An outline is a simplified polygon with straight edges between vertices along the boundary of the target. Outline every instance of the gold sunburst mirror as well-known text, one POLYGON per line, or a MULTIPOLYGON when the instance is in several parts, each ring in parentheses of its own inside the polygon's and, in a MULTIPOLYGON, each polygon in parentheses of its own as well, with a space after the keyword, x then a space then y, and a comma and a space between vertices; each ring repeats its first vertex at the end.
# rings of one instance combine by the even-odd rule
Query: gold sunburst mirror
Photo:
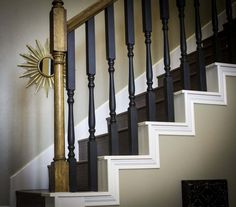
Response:
POLYGON ((53 60, 51 55, 49 52, 49 42, 47 39, 44 46, 38 41, 36 39, 36 46, 35 48, 29 45, 25 45, 28 49, 28 53, 24 54, 19 54, 24 58, 25 62, 23 64, 17 65, 20 67, 26 70, 20 78, 29 78, 29 80, 26 86, 27 89, 30 86, 35 84, 36 86, 35 93, 37 93, 38 92, 40 88, 44 88, 48 97, 49 88, 53 88, 54 80, 53 60))

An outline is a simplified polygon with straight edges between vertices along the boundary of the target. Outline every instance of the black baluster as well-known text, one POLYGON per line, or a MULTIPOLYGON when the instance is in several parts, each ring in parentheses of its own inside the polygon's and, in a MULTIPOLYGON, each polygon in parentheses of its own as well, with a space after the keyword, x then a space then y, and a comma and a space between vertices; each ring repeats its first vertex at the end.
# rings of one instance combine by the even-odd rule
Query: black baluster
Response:
POLYGON ((226 0, 226 10, 227 22, 224 26, 225 29, 227 33, 228 44, 230 56, 230 62, 236 64, 236 54, 235 50, 236 46, 236 40, 235 35, 236 31, 235 27, 233 23, 232 6, 232 1, 230 0, 226 0))
POLYGON ((212 21, 213 35, 213 45, 214 61, 216 62, 220 62, 221 54, 220 43, 218 39, 218 30, 219 30, 218 26, 218 22, 217 7, 216 0, 211 0, 212 17, 212 21))
POLYGON ((68 33, 68 44, 67 61, 66 86, 68 97, 68 101, 67 99, 69 109, 68 110, 68 146, 69 154, 68 152, 69 172, 69 187, 71 192, 76 192, 77 190, 77 179, 76 162, 74 150, 75 148, 74 143, 75 141, 74 124, 73 106, 74 102, 75 81, 75 40, 74 31, 68 33))
POLYGON ((134 55, 133 50, 135 42, 134 33, 134 17, 133 0, 126 0, 124 1, 125 9, 125 21, 126 43, 128 51, 129 67, 129 79, 128 83, 129 93, 129 97, 128 118, 129 135, 130 143, 130 153, 133 154, 138 154, 138 131, 137 120, 138 122, 137 116, 137 112, 135 100, 135 82, 134 78, 133 57, 134 55))
POLYGON ((164 78, 165 96, 165 106, 167 121, 172 122, 174 121, 174 107, 173 88, 173 83, 172 78, 170 72, 170 56, 169 49, 168 30, 169 8, 169 5, 168 0, 161 0, 159 1, 160 5, 160 17, 162 21, 162 26, 164 42, 164 66, 165 74, 164 78))
POLYGON ((119 153, 119 146, 118 133, 116 119, 116 100, 115 95, 114 74, 115 70, 114 66, 114 62, 116 57, 115 50, 115 38, 114 17, 114 10, 113 5, 112 5, 105 9, 105 19, 106 39, 106 60, 107 58, 109 69, 108 67, 109 77, 109 98, 110 118, 110 123, 108 124, 109 138, 109 146, 110 154, 113 155, 118 155, 119 153))
POLYGON ((155 121, 156 119, 156 105, 155 103, 156 99, 155 94, 152 87, 153 83, 153 70, 152 66, 151 47, 151 42, 152 22, 151 3, 151 1, 149 0, 142 0, 142 7, 143 27, 143 31, 145 35, 146 53, 146 70, 147 90, 146 97, 147 115, 147 119, 150 121, 155 121))
POLYGON ((232 8, 232 0, 226 0, 226 12, 227 20, 229 23, 233 21, 232 8))
POLYGON ((185 24, 184 20, 185 16, 185 11, 184 13, 185 7, 185 0, 178 0, 176 1, 179 12, 180 33, 180 41, 181 57, 180 59, 181 63, 180 68, 181 66, 182 84, 183 89, 188 90, 190 89, 190 83, 189 64, 187 58, 187 45, 186 41, 185 24))
POLYGON ((198 79, 198 89, 202 91, 206 91, 207 90, 206 79, 206 73, 204 55, 202 45, 202 34, 201 30, 200 13, 199 9, 200 5, 199 0, 194 0, 195 16, 195 32, 197 48, 197 61, 198 79))
POLYGON ((88 118, 89 130, 88 153, 88 167, 89 185, 90 191, 97 191, 98 187, 97 180, 97 147, 95 135, 95 117, 94 96, 94 88, 95 86, 94 81, 96 72, 95 41, 95 34, 94 17, 92 18, 86 22, 86 64, 88 80, 89 96, 89 114, 88 118))

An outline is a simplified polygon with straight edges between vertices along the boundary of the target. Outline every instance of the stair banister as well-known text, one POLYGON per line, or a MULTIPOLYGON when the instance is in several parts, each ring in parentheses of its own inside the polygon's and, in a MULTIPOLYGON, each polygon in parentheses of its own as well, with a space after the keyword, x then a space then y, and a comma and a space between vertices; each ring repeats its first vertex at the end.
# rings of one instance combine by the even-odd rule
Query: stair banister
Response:
MULTIPOLYGON (((67 80, 68 102, 68 108, 69 106, 68 115, 68 146, 69 152, 68 156, 69 170, 69 187, 71 192, 75 192, 80 187, 76 185, 77 180, 76 171, 76 160, 74 154, 74 125, 73 110, 75 83, 75 40, 74 33, 77 28, 85 23, 86 24, 87 58, 87 73, 89 82, 88 86, 89 88, 89 119, 88 117, 89 131, 88 153, 89 171, 89 187, 91 191, 97 191, 97 151, 95 135, 95 119, 94 96, 94 89, 95 67, 95 43, 94 22, 94 18, 97 14, 106 9, 118 0, 99 0, 72 18, 66 23, 68 36, 68 54, 67 59, 71 62, 67 64, 67 80)), ((113 141, 112 146, 116 145, 113 150, 113 154, 118 154, 118 135, 115 118, 115 97, 114 84, 112 80, 111 83, 111 90, 110 94, 113 94, 110 99, 111 113, 111 119, 112 123, 109 127, 113 135, 113 141)), ((112 63, 115 63, 111 56, 108 61, 111 80, 114 79, 113 76, 113 67, 112 63)), ((110 16, 109 18, 108 22, 111 22, 110 16)))
MULTIPOLYGON (((68 50, 67 57, 68 61, 67 68, 67 79, 68 109, 68 146, 69 152, 68 156, 69 170, 69 190, 74 193, 80 187, 77 184, 77 179, 76 170, 77 166, 74 151, 74 142, 75 138, 74 129, 74 123, 73 110, 75 83, 75 40, 74 33, 77 28, 85 23, 86 24, 87 52, 87 73, 89 82, 88 86, 89 86, 89 133, 88 151, 89 171, 88 177, 89 183, 89 187, 91 191, 97 191, 97 151, 95 135, 95 124, 94 93, 95 62, 95 51, 94 16, 107 8, 118 0, 99 0, 72 18, 67 22, 68 44, 68 50)), ((118 154, 118 135, 115 118, 115 99, 113 94, 111 101, 111 119, 112 123, 109 128, 113 135, 112 139, 113 139, 113 154, 118 154)), ((111 58, 109 61, 109 69, 111 72, 113 67, 112 64, 113 60, 111 58)), ((114 95, 114 82, 112 88, 114 95)), ((113 75, 110 73, 111 80, 113 75)), ((107 21, 111 21, 110 19, 107 21)))
POLYGON ((50 14, 50 45, 51 53, 53 57, 54 71, 54 160, 52 163, 52 170, 53 184, 51 190, 56 192, 65 191, 69 190, 69 174, 68 164, 65 158, 65 136, 64 113, 64 75, 65 55, 67 51, 67 41, 66 18, 66 11, 63 6, 63 0, 54 0, 52 4, 53 4, 50 14))
POLYGON ((102 11, 106 8, 113 3, 117 1, 118 0, 99 0, 75 16, 69 20, 68 19, 67 26, 67 31, 70 32, 76 29, 82 25, 91 18, 93 17, 102 11))
MULTIPOLYGON (((79 14, 66 23, 66 11, 63 7, 63 0, 54 0, 50 18, 50 30, 51 52, 53 57, 55 85, 54 86, 54 140, 55 144, 54 153, 54 160, 49 168, 49 174, 51 182, 49 187, 50 191, 61 192, 70 190, 71 192, 80 191, 98 191, 97 166, 97 154, 108 155, 108 151, 106 145, 101 151, 101 144, 108 135, 98 135, 98 150, 97 147, 95 133, 94 82, 96 70, 95 45, 95 30, 94 21, 95 15, 101 11, 105 10, 107 60, 108 64, 110 92, 109 103, 110 101, 110 134, 115 133, 116 141, 110 145, 111 154, 138 154, 137 127, 137 111, 135 99, 135 94, 133 52, 135 42, 134 25, 134 15, 133 0, 125 0, 125 11, 126 43, 128 51, 129 73, 129 96, 130 100, 128 112, 129 112, 129 124, 120 126, 116 122, 116 118, 121 123, 124 113, 116 117, 116 106, 114 80, 115 44, 114 15, 113 6, 114 0, 101 0, 79 14), (89 96, 89 116, 88 114, 89 135, 88 148, 86 153, 80 151, 80 159, 85 161, 76 162, 74 151, 74 144, 75 138, 74 127, 73 110, 75 83, 75 29, 85 23, 86 25, 86 56, 89 96), (67 162, 65 157, 64 124, 64 78, 65 56, 67 52, 67 80, 66 85, 68 96, 69 113, 68 118, 68 146, 69 152, 67 162), (129 125, 129 142, 124 144, 122 138, 128 135, 126 125, 129 125), (117 127, 119 127, 121 137, 118 141, 117 127), (127 145, 124 148, 120 147, 120 153, 118 147, 119 141, 121 146, 127 145), (83 155, 82 153, 87 154, 88 158, 83 155), (80 186, 81 180, 85 180, 80 186), (128 144, 130 149, 128 152, 128 144)), ((154 91, 165 96, 163 100, 156 100, 157 104, 162 105, 166 101, 165 109, 167 110, 166 116, 162 119, 161 114, 158 121, 174 121, 173 94, 173 84, 171 75, 175 76, 174 86, 175 92, 185 87, 181 88, 179 82, 177 70, 170 71, 170 57, 168 35, 169 5, 167 0, 159 0, 160 6, 160 16, 162 21, 164 58, 164 65, 165 73, 159 80, 164 77, 164 91, 162 85, 154 91)), ((146 60, 148 92, 152 91, 152 72, 151 49, 151 34, 152 30, 151 15, 151 0, 142 0, 143 22, 143 31, 145 35, 146 51, 146 60)), ((220 32, 218 38, 222 41, 220 49, 226 53, 221 57, 228 62, 230 55, 236 54, 233 50, 235 48, 235 21, 232 17, 232 9, 231 0, 226 0, 226 10, 228 22, 224 26, 224 31, 220 32), (228 43, 226 40, 228 34, 228 43)), ((198 68, 201 69, 199 74, 204 75, 205 66, 203 62, 205 57, 208 65, 212 59, 213 54, 204 57, 202 51, 209 46, 211 53, 213 45, 207 45, 212 43, 212 36, 202 42, 200 15, 200 8, 199 0, 193 0, 195 12, 197 51, 189 56, 197 55, 197 61, 191 63, 193 66, 198 60, 198 68)), ((182 60, 185 59, 187 49, 184 24, 184 14, 185 0, 176 0, 177 6, 179 10, 180 24, 180 33, 182 60)), ((144 106, 144 93, 137 96, 137 104, 140 116, 139 119, 145 119, 144 112, 145 108, 150 107, 150 100, 146 100, 146 106, 144 106)), ((201 85, 201 90, 205 90, 202 76, 197 83, 195 67, 191 68, 191 80, 192 82, 191 89, 197 89, 197 84, 201 85)), ((211 0, 212 6, 212 17, 214 36, 218 31, 216 0, 211 0)))

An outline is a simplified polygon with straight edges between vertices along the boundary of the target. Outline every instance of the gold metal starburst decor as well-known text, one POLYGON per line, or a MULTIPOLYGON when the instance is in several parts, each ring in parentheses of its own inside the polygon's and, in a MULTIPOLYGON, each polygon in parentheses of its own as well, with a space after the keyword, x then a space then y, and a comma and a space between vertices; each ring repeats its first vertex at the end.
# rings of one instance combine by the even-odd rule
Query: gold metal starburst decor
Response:
POLYGON ((47 97, 48 97, 48 93, 50 88, 53 88, 54 81, 53 60, 52 56, 49 52, 49 42, 47 39, 44 46, 42 46, 40 42, 36 40, 36 46, 35 48, 29 45, 25 45, 28 49, 28 53, 26 54, 20 54, 20 56, 24 58, 25 62, 17 66, 20 67, 26 70, 20 78, 28 78, 30 79, 26 86, 26 88, 34 84, 36 85, 35 93, 37 93, 38 92, 40 88, 44 88, 46 92, 47 97))

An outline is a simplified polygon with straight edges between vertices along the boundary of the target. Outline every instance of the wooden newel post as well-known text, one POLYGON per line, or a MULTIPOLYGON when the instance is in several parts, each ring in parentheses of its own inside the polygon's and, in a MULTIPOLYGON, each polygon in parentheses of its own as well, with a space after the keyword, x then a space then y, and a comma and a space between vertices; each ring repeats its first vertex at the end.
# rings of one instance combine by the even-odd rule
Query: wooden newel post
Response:
POLYGON ((63 2, 60 0, 54 0, 52 9, 50 13, 50 44, 51 54, 53 55, 54 63, 54 160, 51 166, 51 171, 52 181, 51 190, 57 192, 65 192, 69 190, 69 171, 68 164, 65 158, 65 135, 64 112, 64 74, 65 56, 67 49, 67 40, 66 17, 66 11, 63 7, 63 2))

